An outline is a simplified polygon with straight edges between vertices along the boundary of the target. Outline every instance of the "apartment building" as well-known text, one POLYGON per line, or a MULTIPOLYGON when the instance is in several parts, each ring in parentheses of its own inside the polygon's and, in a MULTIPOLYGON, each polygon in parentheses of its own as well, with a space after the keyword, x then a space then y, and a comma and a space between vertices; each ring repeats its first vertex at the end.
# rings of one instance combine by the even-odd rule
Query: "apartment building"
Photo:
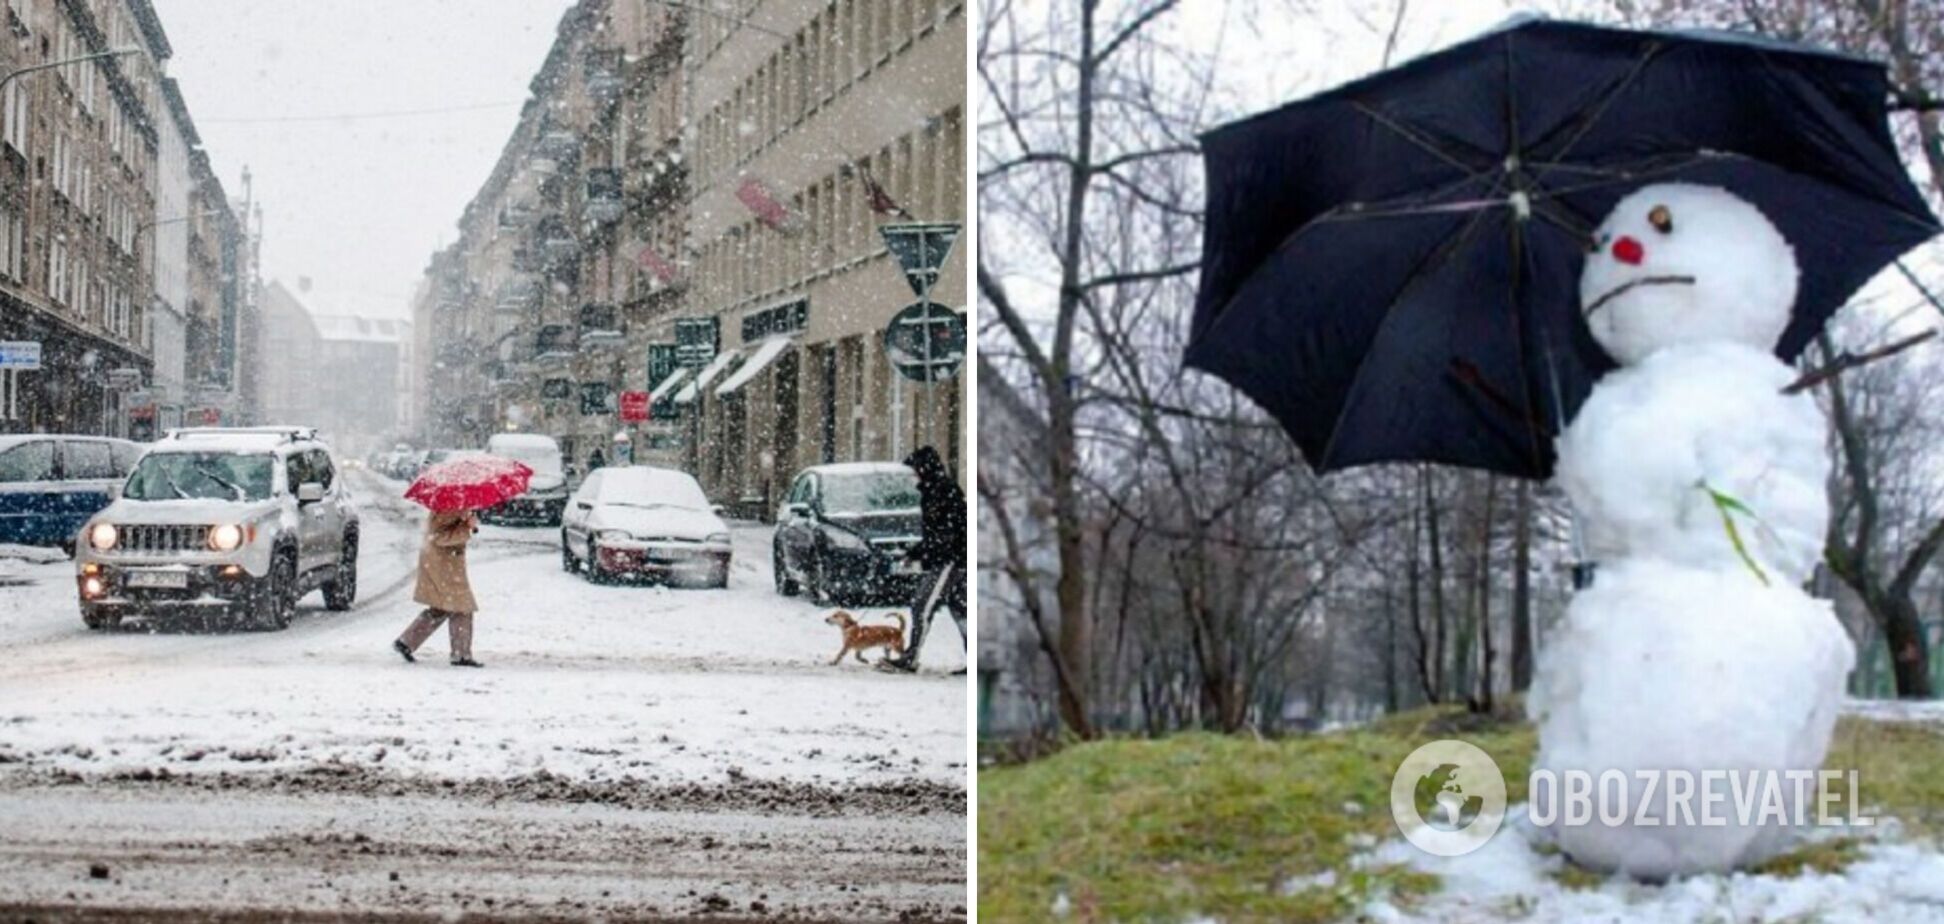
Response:
POLYGON ((172 52, 147 0, 98 0, 92 3, 49 0, 7 0, 0 32, 0 68, 17 73, 0 91, 0 339, 41 342, 43 369, 18 376, 17 415, 8 428, 120 433, 126 431, 121 396, 147 381, 152 363, 145 316, 153 283, 143 232, 153 218, 158 136, 155 127, 159 66, 172 52), (109 49, 134 49, 133 53, 107 57, 109 49))
MULTIPOLYGON (((963 221, 965 4, 946 0, 764 0, 747 5, 741 17, 697 18, 687 53, 695 130, 689 242, 695 253, 695 283, 683 307, 686 316, 716 319, 722 354, 731 358, 715 376, 677 395, 691 400, 689 462, 717 495, 747 512, 769 510, 798 467, 822 462, 900 458, 918 444, 931 442, 957 466, 963 461, 960 379, 925 385, 903 379, 886 359, 881 336, 895 314, 915 300, 878 230, 888 220, 963 221)), ((933 290, 933 298, 955 307, 965 289, 966 250, 956 247, 933 290)))
MULTIPOLYGON (((883 354, 883 330, 915 298, 878 232, 885 221, 963 221, 965 4, 951 0, 755 0, 731 10, 583 0, 566 15, 517 127, 490 178, 461 217, 459 241, 434 257, 415 307, 425 382, 425 435, 434 442, 476 446, 494 431, 527 430, 552 434, 575 461, 620 452, 693 471, 715 499, 749 515, 767 515, 797 468, 824 462, 896 458, 927 441, 961 465, 964 396, 956 379, 923 386, 901 377, 883 354), (647 393, 648 419, 621 419, 620 394, 647 393)), ((956 309, 965 289, 967 258, 961 247, 944 266, 932 298, 956 309)))
MULTIPOLYGON (((210 230, 230 208, 213 176, 178 88, 161 73, 173 50, 149 0, 5 0, 0 17, 0 73, 12 74, 0 88, 0 339, 40 343, 43 368, 17 374, 14 396, 0 395, 0 408, 16 408, 0 430, 90 432, 146 437, 207 408, 219 408, 226 419, 246 419, 251 401, 236 395, 255 350, 232 349, 227 357, 212 353, 227 341, 204 330, 221 328, 221 307, 199 320, 197 294, 215 306, 253 277, 225 275, 219 263, 223 237, 241 234, 242 226, 231 216, 224 232, 210 230), (209 249, 213 264, 198 278, 198 247, 209 249), (228 364, 229 377, 212 380, 209 369, 228 364)), ((248 334, 250 319, 239 314, 232 326, 239 337, 248 334)))

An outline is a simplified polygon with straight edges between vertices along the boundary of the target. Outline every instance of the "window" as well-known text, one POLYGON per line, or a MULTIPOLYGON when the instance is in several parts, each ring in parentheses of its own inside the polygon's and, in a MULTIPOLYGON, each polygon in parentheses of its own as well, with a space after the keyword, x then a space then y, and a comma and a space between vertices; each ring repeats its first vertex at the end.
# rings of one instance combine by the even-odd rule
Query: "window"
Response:
POLYGON ((4 93, 4 125, 0 135, 5 144, 24 155, 26 151, 27 129, 29 113, 24 81, 17 79, 7 83, 4 93))
POLYGON ((54 139, 53 149, 51 158, 54 172, 53 189, 64 197, 68 196, 68 166, 67 145, 65 136, 57 134, 54 139))
POLYGON ((311 473, 314 479, 320 483, 327 492, 331 490, 334 482, 334 468, 327 452, 323 450, 312 450, 306 454, 310 456, 309 464, 311 473))
POLYGON ((289 494, 296 495, 301 485, 315 480, 310 459, 308 453, 292 453, 286 460, 287 483, 289 494))
POLYGON ((0 275, 20 282, 22 268, 20 264, 21 246, 20 236, 25 229, 19 216, 0 207, 0 275))
POLYGON ((63 466, 65 478, 75 480, 103 480, 115 477, 115 472, 108 443, 96 441, 70 441, 63 442, 63 466))
POLYGON ((0 451, 0 483, 12 483, 48 481, 53 479, 53 455, 54 443, 50 440, 37 440, 19 445, 5 451, 0 451))
POLYGON ((58 304, 66 304, 69 299, 69 289, 70 279, 66 244, 58 239, 49 245, 48 286, 50 298, 58 304))

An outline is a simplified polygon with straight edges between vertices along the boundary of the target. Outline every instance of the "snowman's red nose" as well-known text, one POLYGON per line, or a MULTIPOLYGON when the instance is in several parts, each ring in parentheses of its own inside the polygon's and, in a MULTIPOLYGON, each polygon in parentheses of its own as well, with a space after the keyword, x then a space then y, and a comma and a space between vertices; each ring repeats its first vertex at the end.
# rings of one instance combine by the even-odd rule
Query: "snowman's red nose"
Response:
POLYGON ((1610 251, 1614 258, 1630 265, 1638 265, 1644 260, 1644 247, 1639 241, 1629 236, 1624 236, 1615 241, 1610 251))

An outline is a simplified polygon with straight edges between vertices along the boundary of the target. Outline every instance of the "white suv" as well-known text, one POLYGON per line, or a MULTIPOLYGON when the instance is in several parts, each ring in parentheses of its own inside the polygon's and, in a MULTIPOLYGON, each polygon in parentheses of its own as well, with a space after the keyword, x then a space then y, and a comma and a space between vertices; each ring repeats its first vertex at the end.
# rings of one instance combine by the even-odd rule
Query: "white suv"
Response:
POLYGON ((125 615, 198 617, 204 622, 280 629, 288 625, 300 596, 320 588, 329 610, 347 610, 355 600, 358 518, 327 446, 307 427, 177 429, 151 447, 136 464, 118 498, 84 525, 77 544, 77 581, 83 620, 91 629, 113 628, 125 615))

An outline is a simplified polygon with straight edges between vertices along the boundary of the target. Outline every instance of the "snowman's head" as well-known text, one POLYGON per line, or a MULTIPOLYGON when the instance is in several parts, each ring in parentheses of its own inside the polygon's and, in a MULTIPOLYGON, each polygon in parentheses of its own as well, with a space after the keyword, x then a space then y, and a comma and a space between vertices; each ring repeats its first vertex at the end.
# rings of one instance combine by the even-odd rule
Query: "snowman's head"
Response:
POLYGON ((1675 345, 1727 340, 1764 350, 1773 349, 1790 319, 1800 275, 1793 251, 1780 232, 1755 206, 1725 190, 1711 186, 1671 183, 1643 187, 1620 201, 1595 232, 1592 252, 1587 258, 1580 282, 1581 307, 1594 338, 1621 364, 1634 364, 1659 350, 1675 345))

